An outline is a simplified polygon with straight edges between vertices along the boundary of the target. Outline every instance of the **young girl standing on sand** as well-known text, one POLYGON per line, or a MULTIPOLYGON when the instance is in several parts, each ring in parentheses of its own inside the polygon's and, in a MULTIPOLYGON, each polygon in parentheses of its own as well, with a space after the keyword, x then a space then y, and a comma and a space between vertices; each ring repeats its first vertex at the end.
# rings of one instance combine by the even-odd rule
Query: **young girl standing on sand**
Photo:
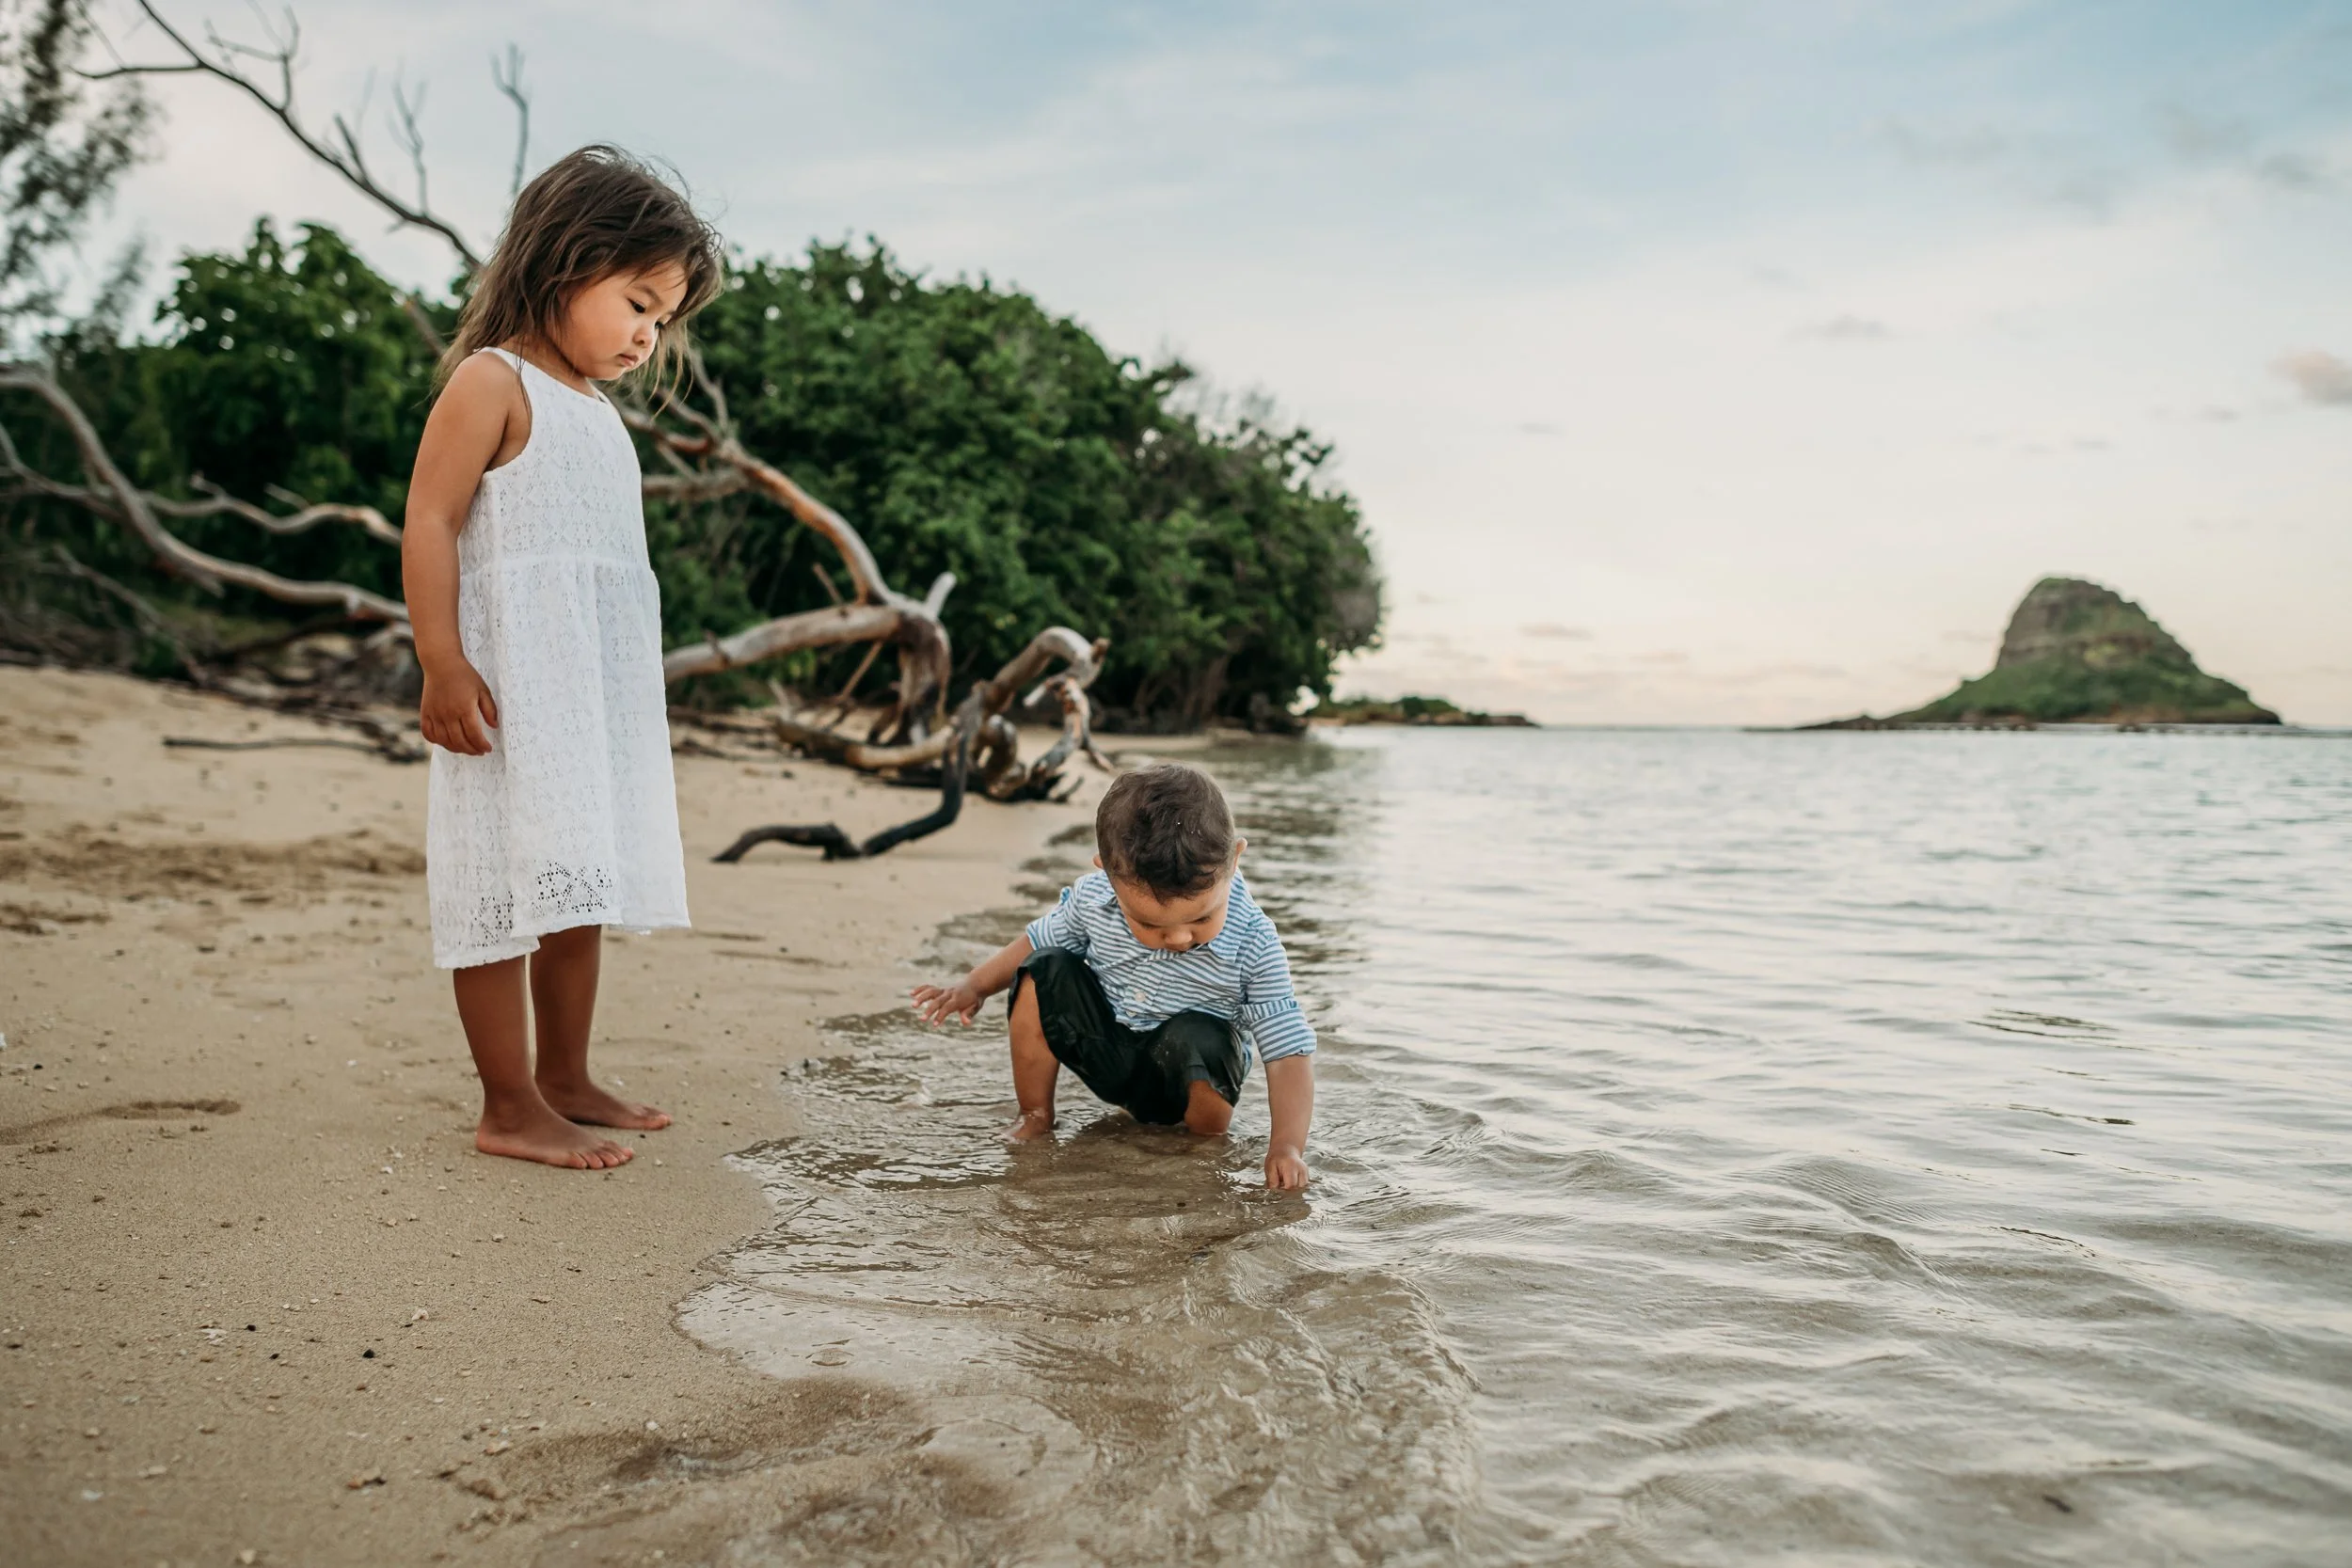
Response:
POLYGON ((720 287, 718 237, 680 195, 632 157, 595 145, 554 163, 520 192, 501 240, 464 309, 416 459, 403 546, 404 584, 423 682, 420 728, 432 746, 426 857, 436 964, 453 971, 456 1004, 485 1093, 475 1143, 482 1151, 591 1170, 622 1164, 634 1151, 589 1128, 660 1129, 667 1114, 619 1099, 591 1080, 586 1064, 604 925, 646 929, 688 924, 662 674, 659 593, 644 542, 638 459, 619 415, 595 384, 676 360, 686 322, 720 287))

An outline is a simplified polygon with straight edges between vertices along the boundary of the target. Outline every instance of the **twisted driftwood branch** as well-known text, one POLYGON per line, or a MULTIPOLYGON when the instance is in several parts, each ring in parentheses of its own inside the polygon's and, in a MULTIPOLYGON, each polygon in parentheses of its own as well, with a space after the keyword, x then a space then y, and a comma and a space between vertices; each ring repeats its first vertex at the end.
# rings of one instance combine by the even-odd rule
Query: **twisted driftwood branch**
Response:
MULTIPOLYGON (((230 494, 199 475, 189 483, 204 494, 201 499, 184 499, 141 491, 149 507, 157 515, 181 519, 196 519, 216 515, 233 515, 278 535, 292 535, 324 524, 342 523, 354 526, 385 543, 398 546, 403 531, 373 507, 346 503, 313 503, 272 486, 270 498, 297 507, 292 514, 277 514, 230 494)), ((0 426, 0 484, 14 486, 8 495, 52 498, 121 520, 121 509, 111 492, 61 482, 35 470, 24 461, 8 433, 0 426)))
MULTIPOLYGON (((1005 800, 1044 798, 1058 780, 1059 763, 1081 747, 1094 756, 1088 734, 1088 705, 1083 690, 1099 671, 1108 640, 1088 641, 1067 627, 1051 627, 1041 633, 990 680, 975 683, 946 730, 921 744, 893 748, 862 747, 826 731, 808 732, 820 747, 835 747, 842 761, 862 754, 852 765, 906 768, 935 760, 940 764, 941 801, 932 812, 856 841, 835 824, 777 824, 748 830, 713 860, 734 863, 758 845, 771 842, 820 848, 826 861, 870 858, 951 825, 960 816, 974 761, 976 740, 988 736, 984 757, 997 771, 989 794, 1005 800), (1058 659, 1070 667, 1046 683, 1065 706, 1063 740, 1029 769, 1014 769, 998 727, 1017 693, 1058 659)), ((779 734, 796 744, 807 745, 789 720, 774 720, 779 734)))
POLYGON ((329 522, 352 525, 383 543, 398 546, 403 531, 373 507, 349 503, 311 503, 274 486, 267 491, 271 499, 297 507, 292 514, 273 514, 253 503, 228 494, 214 483, 199 476, 191 480, 191 486, 204 493, 201 499, 183 500, 149 495, 150 502, 159 514, 187 519, 222 515, 233 515, 275 534, 292 535, 329 522))
MULTIPOLYGON (((223 560, 191 546, 162 527, 152 499, 121 473, 84 411, 46 371, 27 365, 0 365, 0 391, 25 391, 43 402, 73 439, 85 472, 95 483, 84 488, 53 482, 24 465, 11 441, 0 446, 0 468, 24 490, 72 501, 125 523, 150 549, 163 570, 216 595, 229 586, 243 587, 285 603, 339 606, 351 619, 406 624, 405 606, 350 583, 287 579, 257 567, 223 560)), ((246 503, 215 504, 209 501, 184 504, 217 511, 260 512, 246 503)))

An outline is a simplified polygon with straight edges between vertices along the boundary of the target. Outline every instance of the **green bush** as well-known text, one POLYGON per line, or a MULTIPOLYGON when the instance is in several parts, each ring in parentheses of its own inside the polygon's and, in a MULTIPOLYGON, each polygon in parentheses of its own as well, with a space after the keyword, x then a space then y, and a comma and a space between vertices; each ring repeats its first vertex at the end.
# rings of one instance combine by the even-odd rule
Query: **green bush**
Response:
MULTIPOLYGON (((1327 698, 1336 657, 1376 636, 1380 589, 1356 502, 1322 477, 1329 448, 1255 411, 1220 421, 1188 404, 1186 368, 1115 357, 1077 324, 987 282, 930 283, 876 245, 813 247, 804 261, 744 261, 694 329, 750 449, 782 467, 856 525, 898 589, 919 596, 941 570, 960 578, 944 612, 961 677, 991 671, 1048 624, 1113 639, 1097 696, 1111 721, 1166 729, 1292 705, 1302 689, 1327 698)), ((180 493, 199 474, 249 499, 278 492, 375 505, 397 521, 429 395, 430 356, 394 292, 330 228, 308 224, 289 242, 262 222, 243 254, 184 257, 151 342, 118 343, 102 334, 59 344, 60 371, 141 483, 180 493)), ((848 591, 831 546, 764 499, 741 494, 706 504, 649 506, 648 531, 674 643, 830 602, 825 580, 848 591)), ((276 539, 229 519, 187 527, 192 544, 294 575, 339 578, 396 594, 393 552, 348 529, 276 539)), ((142 575, 138 554, 102 524, 40 515, 120 573, 142 575)), ((37 453, 51 472, 72 473, 71 454, 44 440, 37 453)), ((816 679, 821 660, 787 661, 786 678, 816 679)), ((741 689, 739 681, 705 685, 705 696, 741 689)))

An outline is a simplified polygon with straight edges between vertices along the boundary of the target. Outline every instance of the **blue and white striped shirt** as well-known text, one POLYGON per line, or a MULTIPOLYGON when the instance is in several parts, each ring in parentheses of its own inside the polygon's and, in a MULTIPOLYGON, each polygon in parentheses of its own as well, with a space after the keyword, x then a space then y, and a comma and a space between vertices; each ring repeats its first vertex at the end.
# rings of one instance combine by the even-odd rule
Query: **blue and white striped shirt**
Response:
POLYGON ((1274 923, 1254 904, 1239 873, 1232 879, 1225 924, 1215 939, 1182 953, 1148 947, 1136 940, 1120 910, 1107 875, 1097 869, 1063 890, 1058 906, 1025 927, 1034 950, 1061 949, 1083 957, 1098 978, 1119 1022, 1133 1029, 1149 1031, 1178 1012, 1198 1011, 1232 1021, 1258 1059, 1268 1062, 1315 1051, 1315 1040, 1295 999, 1287 959, 1274 923))

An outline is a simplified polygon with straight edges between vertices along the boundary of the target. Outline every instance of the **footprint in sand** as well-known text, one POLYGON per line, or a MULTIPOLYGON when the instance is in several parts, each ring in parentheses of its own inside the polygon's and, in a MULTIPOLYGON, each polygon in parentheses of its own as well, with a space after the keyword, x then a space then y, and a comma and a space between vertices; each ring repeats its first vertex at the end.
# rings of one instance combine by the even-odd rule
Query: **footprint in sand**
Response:
POLYGON ((161 1101, 146 1100, 123 1102, 84 1112, 64 1115, 0 1130, 0 1147, 36 1142, 66 1127, 92 1120, 167 1121, 193 1116, 225 1116, 236 1114, 242 1107, 237 1101, 223 1099, 161 1101))

